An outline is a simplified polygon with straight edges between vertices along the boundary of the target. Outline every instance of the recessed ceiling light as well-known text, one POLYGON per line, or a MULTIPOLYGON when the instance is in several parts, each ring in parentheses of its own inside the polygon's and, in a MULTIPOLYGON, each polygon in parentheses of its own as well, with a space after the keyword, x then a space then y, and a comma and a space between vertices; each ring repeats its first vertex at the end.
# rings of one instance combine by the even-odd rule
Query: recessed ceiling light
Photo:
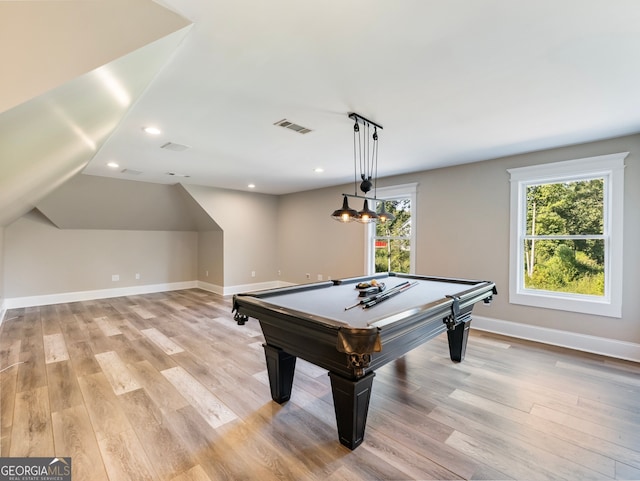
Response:
POLYGON ((324 172, 324 169, 322 167, 318 167, 314 169, 315 174, 316 173, 320 173, 324 172))
POLYGON ((248 184, 248 188, 252 189, 256 187, 255 184, 248 184))
POLYGON ((143 131, 151 135, 158 135, 162 132, 156 127, 143 127, 143 131))
POLYGON ((107 164, 108 167, 113 168, 118 168, 119 166, 119 164, 115 162, 112 161, 107 164))

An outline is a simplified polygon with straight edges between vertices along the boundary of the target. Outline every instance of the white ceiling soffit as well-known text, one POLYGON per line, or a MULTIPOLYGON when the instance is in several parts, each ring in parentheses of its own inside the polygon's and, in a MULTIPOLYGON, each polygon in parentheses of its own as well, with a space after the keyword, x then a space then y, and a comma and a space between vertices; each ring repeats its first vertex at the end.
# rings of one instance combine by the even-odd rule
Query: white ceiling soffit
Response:
POLYGON ((6 225, 31 209, 39 200, 73 176, 81 171, 115 129, 124 116, 175 50, 184 37, 189 26, 153 42, 103 66, 77 77, 66 83, 0 114, 0 225, 6 225))
POLYGON ((121 167, 142 172, 137 178, 142 181, 168 183, 177 181, 165 173, 178 172, 191 176, 181 182, 247 191, 248 183, 256 184, 255 192, 278 194, 352 182, 353 178, 352 122, 346 115, 354 111, 385 127, 380 133, 379 175, 384 176, 447 166, 640 132, 640 61, 640 3, 636 0, 544 0, 530 1, 498 0, 327 0, 319 3, 294 0, 164 0, 174 11, 194 22, 194 27, 172 59, 84 171, 93 175, 122 176, 105 165, 115 159, 121 167), (285 118, 312 131, 304 135, 273 124, 285 118), (140 129, 152 121, 163 133, 155 138, 144 135, 140 129), (157 148, 167 142, 191 146, 185 152, 173 152, 157 148))

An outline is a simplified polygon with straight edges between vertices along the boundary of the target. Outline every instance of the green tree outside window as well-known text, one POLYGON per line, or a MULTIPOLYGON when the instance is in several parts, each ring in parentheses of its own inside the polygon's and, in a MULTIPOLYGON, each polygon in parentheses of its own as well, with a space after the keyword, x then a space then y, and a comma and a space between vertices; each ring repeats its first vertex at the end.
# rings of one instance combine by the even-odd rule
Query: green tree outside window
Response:
POLYGON ((391 213, 396 217, 394 221, 390 222, 376 224, 376 230, 374 238, 375 248, 375 272, 389 272, 410 273, 411 233, 411 203, 410 199, 383 200, 386 211, 391 213))
POLYGON ((524 238, 524 268, 526 288, 569 293, 603 296, 605 291, 604 184, 604 179, 600 178, 534 185, 527 186, 527 219, 526 234, 524 238))

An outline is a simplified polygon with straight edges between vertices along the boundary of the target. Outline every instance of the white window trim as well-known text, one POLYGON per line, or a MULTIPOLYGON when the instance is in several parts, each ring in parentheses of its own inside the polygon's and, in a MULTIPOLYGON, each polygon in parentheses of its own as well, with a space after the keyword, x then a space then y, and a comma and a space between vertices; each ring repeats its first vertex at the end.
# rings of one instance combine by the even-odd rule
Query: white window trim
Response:
MULTIPOLYGON (((411 206, 411 219, 412 223, 410 240, 411 244, 410 257, 410 273, 415 274, 416 231, 416 218, 417 206, 416 197, 418 183, 409 183, 400 185, 380 188, 376 188, 376 198, 379 200, 393 200, 399 198, 410 198, 411 206)), ((375 235, 375 223, 365 225, 364 234, 365 249, 364 270, 366 276, 375 274, 375 262, 373 244, 373 238, 375 235)))
POLYGON ((509 302, 517 304, 619 318, 622 316, 623 226, 624 174, 624 160, 629 152, 614 154, 512 169, 507 169, 511 180, 509 302), (523 272, 522 251, 524 243, 521 237, 524 231, 523 222, 526 222, 526 203, 525 194, 527 186, 535 183, 556 182, 564 179, 571 180, 581 177, 594 177, 605 176, 605 202, 607 202, 604 222, 605 232, 608 236, 608 256, 605 260, 605 293, 604 297, 577 295, 525 289, 523 283, 523 272))

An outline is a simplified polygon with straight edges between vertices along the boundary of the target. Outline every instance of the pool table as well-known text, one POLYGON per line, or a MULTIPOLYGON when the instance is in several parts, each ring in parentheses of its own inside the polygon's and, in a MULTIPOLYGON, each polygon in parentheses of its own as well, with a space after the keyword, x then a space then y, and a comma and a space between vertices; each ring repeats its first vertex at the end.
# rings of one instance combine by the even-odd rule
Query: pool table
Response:
POLYGON ((459 363, 464 358, 473 305, 480 301, 488 303, 497 292, 494 282, 388 273, 365 277, 359 277, 251 292, 233 295, 233 308, 236 322, 243 325, 250 317, 259 320, 265 340, 264 346, 272 399, 280 404, 286 402, 291 394, 296 358, 301 358, 327 370, 330 377, 340 443, 354 450, 363 440, 372 385, 376 369, 440 334, 447 331, 451 359, 459 363), (365 282, 371 283, 383 286, 387 297, 367 307, 363 304, 354 306, 372 295, 361 297, 358 285, 365 282))

